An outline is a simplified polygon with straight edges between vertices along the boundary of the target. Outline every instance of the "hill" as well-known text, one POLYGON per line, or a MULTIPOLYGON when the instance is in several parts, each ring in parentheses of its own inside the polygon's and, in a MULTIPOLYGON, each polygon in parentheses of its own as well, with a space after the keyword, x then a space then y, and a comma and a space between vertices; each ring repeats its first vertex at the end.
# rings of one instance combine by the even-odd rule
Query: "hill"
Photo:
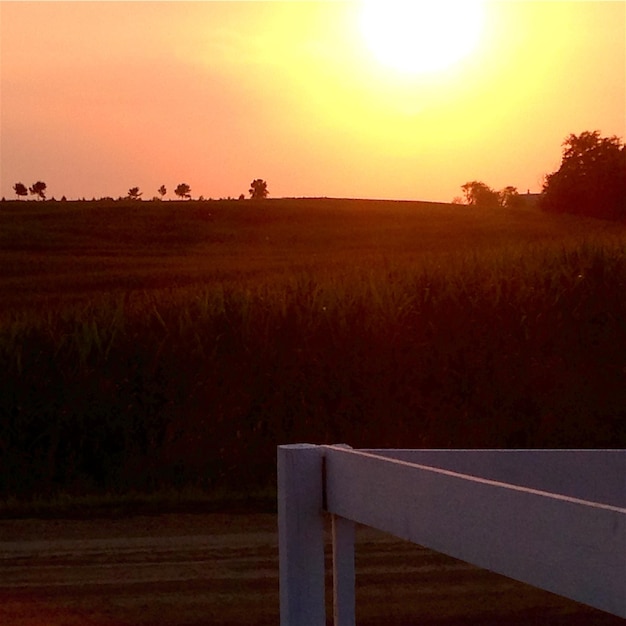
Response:
POLYGON ((173 288, 219 280, 264 280, 296 271, 339 271, 347 267, 392 264, 419 263, 427 257, 471 252, 480 253, 514 245, 531 245, 626 231, 626 228, 596 220, 573 219, 542 213, 533 209, 487 210, 451 204, 331 199, 271 199, 263 201, 147 202, 128 201, 26 202, 11 201, 0 203, 0 309, 46 301, 48 306, 106 292, 173 288))

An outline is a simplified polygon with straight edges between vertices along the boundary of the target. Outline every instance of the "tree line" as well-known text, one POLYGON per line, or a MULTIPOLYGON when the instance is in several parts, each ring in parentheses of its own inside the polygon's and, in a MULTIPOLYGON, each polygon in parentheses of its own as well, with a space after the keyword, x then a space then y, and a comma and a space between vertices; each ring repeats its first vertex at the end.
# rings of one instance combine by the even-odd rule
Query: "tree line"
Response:
MULTIPOLYGON (((21 181, 13 185, 13 189, 18 199, 28 196, 28 194, 35 195, 42 200, 46 199, 47 184, 42 181, 38 181, 30 187, 26 187, 21 181)), ((267 182, 259 178, 252 181, 250 185, 249 194, 252 199, 262 199, 267 197, 269 193, 267 182)), ((179 183, 174 190, 174 194, 182 200, 186 199, 191 200, 191 187, 186 183, 179 183)), ((138 186, 130 188, 125 197, 119 199, 140 200, 143 193, 138 186)), ((168 192, 166 185, 162 185, 157 189, 158 196, 154 196, 153 200, 160 200, 164 199, 168 192)), ((246 197, 242 193, 238 200, 242 200, 246 197)), ((66 199, 64 195, 62 200, 66 199)), ((204 199, 201 195, 200 199, 204 199)))
MULTIPOLYGON (((191 187, 186 183, 180 183, 174 190, 174 194, 181 199, 191 199, 191 187)), ((139 187, 133 187, 128 190, 127 199, 135 200, 139 200, 143 194, 142 193, 139 187)), ((156 199, 163 199, 167 194, 167 189, 165 185, 161 185, 157 191, 159 195, 156 199)))
MULTIPOLYGON (((564 140, 561 165, 558 170, 545 176, 538 205, 545 211, 569 213, 603 218, 626 219, 626 145, 616 136, 604 137, 597 131, 583 131, 580 135, 571 134, 564 140)), ((452 203, 488 208, 498 207, 515 208, 524 203, 515 186, 507 186, 497 192, 483 182, 474 180, 462 185, 463 197, 455 197, 452 203)), ((47 187, 45 182, 39 180, 29 188, 19 181, 13 188, 18 198, 32 194, 44 201, 47 187)), ((257 178, 250 183, 249 195, 253 199, 266 198, 269 193, 266 181, 257 178)), ((185 183, 180 183, 174 190, 174 194, 181 199, 191 199, 191 187, 185 183)), ((139 200, 143 194, 138 186, 128 189, 127 199, 139 200)), ((165 185, 160 186, 154 199, 162 199, 168 194, 165 185)), ((244 200, 244 193, 238 199, 244 200)))
MULTIPOLYGON (((583 131, 580 135, 571 134, 564 140, 561 165, 558 170, 545 177, 538 205, 545 211, 568 213, 602 218, 617 219, 626 218, 626 145, 616 136, 604 137, 597 131, 583 131)), ((510 207, 521 206, 522 198, 515 187, 508 186, 498 192, 481 181, 470 181, 461 186, 465 202, 459 196, 452 202, 488 208, 499 206, 510 207)))

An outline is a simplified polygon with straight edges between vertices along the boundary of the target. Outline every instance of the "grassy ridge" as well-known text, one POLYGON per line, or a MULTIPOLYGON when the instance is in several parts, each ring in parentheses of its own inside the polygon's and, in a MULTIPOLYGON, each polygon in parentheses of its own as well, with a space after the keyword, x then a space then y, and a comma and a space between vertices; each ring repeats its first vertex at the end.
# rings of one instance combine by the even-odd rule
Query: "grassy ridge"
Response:
POLYGON ((626 444, 626 279, 625 234, 622 226, 522 210, 478 212, 448 205, 320 200, 285 200, 260 203, 132 203, 128 205, 4 203, 0 209, 3 236, 0 321, 0 418, 0 495, 26 497, 64 491, 78 494, 199 488, 205 490, 259 487, 273 481, 275 445, 291 441, 346 442, 358 447, 620 447, 626 444))

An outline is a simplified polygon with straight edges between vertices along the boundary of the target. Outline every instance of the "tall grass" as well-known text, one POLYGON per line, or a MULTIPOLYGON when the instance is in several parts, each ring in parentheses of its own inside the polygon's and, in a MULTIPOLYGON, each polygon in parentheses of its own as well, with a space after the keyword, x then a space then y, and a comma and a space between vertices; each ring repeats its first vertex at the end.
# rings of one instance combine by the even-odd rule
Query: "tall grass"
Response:
MULTIPOLYGON (((408 248, 371 252, 372 224, 386 223, 377 218, 353 242, 352 263, 341 264, 327 257, 316 263, 303 262, 302 251, 317 249, 310 241, 290 244, 299 251, 282 271, 249 275, 249 260, 241 261, 242 272, 188 285, 174 281, 167 288, 117 289, 94 297, 90 292, 68 303, 44 307, 37 301, 3 310, 0 340, 0 496, 37 497, 62 491, 74 494, 148 492, 161 489, 240 489, 268 485, 274 478, 275 446, 286 442, 346 443, 359 447, 622 447, 626 442, 626 256, 621 234, 523 242, 511 236, 499 245, 408 255, 408 248)), ((280 224, 266 236, 286 236, 295 231, 274 215, 280 224)), ((246 250, 256 253, 259 249, 249 241, 246 250)))

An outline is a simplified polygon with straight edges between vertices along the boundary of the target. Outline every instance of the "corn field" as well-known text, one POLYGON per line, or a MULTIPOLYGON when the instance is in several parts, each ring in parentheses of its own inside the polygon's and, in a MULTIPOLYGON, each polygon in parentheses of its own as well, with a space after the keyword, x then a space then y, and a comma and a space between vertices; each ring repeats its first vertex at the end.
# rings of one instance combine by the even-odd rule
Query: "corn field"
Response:
POLYGON ((470 213, 470 208, 356 201, 269 201, 261 208, 218 202, 166 207, 134 202, 131 210, 72 202, 68 208, 0 208, 5 241, 0 256, 5 270, 0 281, 0 372, 0 498, 27 498, 58 494, 154 492, 162 489, 249 490, 274 484, 276 445, 289 442, 346 443, 358 447, 621 447, 626 445, 626 233, 622 225, 529 211, 470 213))

